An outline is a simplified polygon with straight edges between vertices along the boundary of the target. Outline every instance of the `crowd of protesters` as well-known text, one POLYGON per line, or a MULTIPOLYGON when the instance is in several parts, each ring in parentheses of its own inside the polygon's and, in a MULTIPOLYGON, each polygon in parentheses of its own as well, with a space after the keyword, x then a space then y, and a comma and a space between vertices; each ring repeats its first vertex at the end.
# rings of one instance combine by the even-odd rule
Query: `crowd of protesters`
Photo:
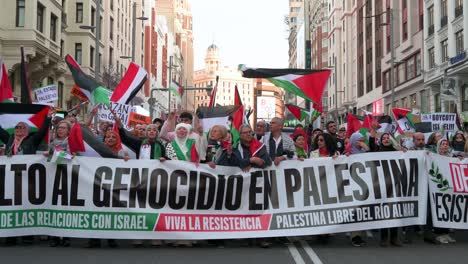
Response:
MULTIPOLYGON (((341 155, 356 155, 368 152, 403 151, 424 150, 442 155, 463 158, 468 151, 468 143, 465 139, 466 133, 458 130, 452 138, 446 138, 443 134, 435 132, 426 141, 423 133, 414 133, 411 146, 401 147, 392 143, 392 135, 388 133, 377 135, 375 126, 371 130, 368 138, 358 132, 353 133, 350 137, 346 137, 346 131, 344 127, 339 128, 333 120, 326 123, 325 129, 298 126, 291 135, 283 132, 284 120, 276 117, 267 122, 261 120, 256 123, 255 129, 245 124, 241 126, 238 132, 238 139, 235 139, 228 126, 214 125, 206 135, 198 119, 192 113, 186 112, 169 114, 167 120, 156 119, 150 125, 138 125, 131 131, 127 131, 117 115, 113 112, 118 129, 114 129, 112 122, 101 122, 92 129, 92 122, 97 112, 95 107, 84 124, 93 130, 97 139, 101 141, 119 158, 129 161, 130 155, 117 143, 121 142, 136 154, 136 159, 146 159, 163 161, 170 160, 178 160, 197 163, 205 163, 213 169, 218 165, 238 167, 244 171, 248 171, 252 168, 265 168, 269 166, 277 166, 285 160, 301 160, 328 157, 335 158, 341 155)), ((36 133, 30 133, 30 127, 24 122, 20 122, 15 126, 13 136, 0 127, 0 138, 5 144, 0 155, 23 155, 34 154, 43 149, 40 142, 51 126, 52 136, 44 155, 50 156, 56 147, 69 152, 67 139, 73 124, 79 121, 72 113, 62 120, 52 119, 55 111, 52 107, 43 125, 36 133)), ((454 243, 455 240, 448 229, 434 228, 428 216, 428 224, 424 227, 388 228, 380 230, 380 246, 385 247, 392 245, 399 247, 404 242, 411 242, 413 234, 418 230, 423 232, 425 242, 440 244, 454 243)), ((349 233, 351 245, 358 247, 366 245, 365 232, 359 231, 349 233)), ((149 245, 156 247, 166 244, 191 247, 194 242, 189 240, 166 241, 152 240, 149 245)), ((50 246, 70 246, 70 238, 49 237, 50 246)), ((98 239, 90 239, 85 247, 100 247, 102 242, 98 239)), ((268 247, 271 243, 272 239, 259 239, 255 241, 262 247, 268 247)), ((33 244, 34 236, 25 236, 20 239, 25 244, 33 244)), ((11 237, 6 239, 6 245, 15 245, 18 238, 11 237)), ((143 240, 135 240, 131 242, 136 247, 143 247, 143 240)), ((118 247, 117 240, 108 239, 109 247, 118 247)), ((321 235, 317 238, 325 243, 331 236, 321 235)))

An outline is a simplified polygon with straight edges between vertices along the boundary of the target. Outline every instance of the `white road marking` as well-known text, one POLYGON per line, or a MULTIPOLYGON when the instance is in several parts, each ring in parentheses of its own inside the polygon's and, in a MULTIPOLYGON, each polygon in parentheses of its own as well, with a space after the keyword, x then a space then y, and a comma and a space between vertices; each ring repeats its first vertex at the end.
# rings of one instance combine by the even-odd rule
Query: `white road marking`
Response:
POLYGON ((304 260, 301 255, 300 253, 294 244, 295 243, 292 243, 288 244, 288 249, 296 264, 305 264, 304 260))
POLYGON ((315 252, 306 241, 302 240, 300 240, 300 242, 305 251, 311 259, 314 264, 323 264, 323 263, 315 252))

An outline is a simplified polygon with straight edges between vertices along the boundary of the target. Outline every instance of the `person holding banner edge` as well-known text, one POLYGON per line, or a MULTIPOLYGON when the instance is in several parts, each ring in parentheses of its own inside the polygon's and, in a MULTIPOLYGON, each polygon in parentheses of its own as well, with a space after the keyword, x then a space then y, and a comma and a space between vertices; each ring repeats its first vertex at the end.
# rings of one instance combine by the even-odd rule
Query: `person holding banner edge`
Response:
MULTIPOLYGON (((51 107, 48 111, 47 116, 39 130, 36 133, 30 134, 30 128, 28 124, 24 122, 18 122, 15 127, 14 134, 10 136, 0 125, 0 141, 6 142, 5 147, 5 152, 6 156, 10 157, 14 155, 25 155, 36 154, 37 149, 47 132, 51 123, 52 117, 56 112, 55 108, 51 107)), ((22 243, 26 245, 31 245, 34 240, 34 236, 24 236, 22 239, 22 243)), ((12 246, 16 245, 16 237, 6 237, 6 246, 12 246)))

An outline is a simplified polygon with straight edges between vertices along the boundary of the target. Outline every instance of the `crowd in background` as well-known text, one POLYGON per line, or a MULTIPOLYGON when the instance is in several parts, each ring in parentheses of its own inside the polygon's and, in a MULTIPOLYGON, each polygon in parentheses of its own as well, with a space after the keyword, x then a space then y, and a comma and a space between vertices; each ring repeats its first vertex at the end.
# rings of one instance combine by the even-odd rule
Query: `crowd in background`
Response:
MULTIPOLYGON (((199 163, 205 163, 213 169, 218 165, 238 167, 247 172, 252 168, 263 168, 277 165, 286 160, 301 160, 328 157, 336 158, 341 155, 354 155, 371 152, 426 150, 440 155, 464 158, 468 150, 465 131, 457 131, 451 139, 437 132, 433 133, 426 141, 423 133, 414 133, 411 146, 402 147, 394 142, 390 133, 377 134, 377 123, 371 130, 368 137, 358 132, 353 133, 350 137, 346 137, 346 128, 339 128, 334 121, 328 121, 324 130, 318 128, 297 126, 292 134, 284 133, 284 119, 274 118, 268 123, 262 120, 258 121, 254 129, 248 125, 242 125, 236 136, 229 126, 217 125, 211 127, 208 133, 204 133, 199 120, 190 112, 170 113, 167 120, 155 119, 149 125, 137 125, 132 131, 127 131, 118 116, 114 114, 116 127, 110 122, 92 123, 97 112, 96 107, 83 124, 93 131, 97 139, 103 142, 116 156, 128 161, 131 155, 122 147, 122 143, 135 153, 137 159, 146 159, 163 161, 170 160, 178 160, 199 163)), ((8 156, 34 154, 39 151, 45 151, 43 155, 51 155, 56 147, 69 152, 68 136, 73 125, 78 122, 76 116, 70 113, 64 119, 53 118, 55 111, 52 107, 43 125, 36 133, 30 133, 30 127, 24 122, 19 122, 15 127, 14 134, 10 135, 0 127, 0 138, 5 144, 0 153, 8 156), (51 139, 48 146, 41 146, 42 137, 51 128, 51 139)), ((429 217, 425 228, 415 227, 380 229, 380 243, 381 247, 394 246, 402 246, 402 242, 410 243, 416 231, 423 232, 425 242, 439 244, 454 243, 455 239, 448 229, 433 228, 429 217)), ((353 232, 349 234, 352 245, 358 247, 366 244, 365 232, 353 232)), ((66 247, 70 245, 70 239, 65 238, 52 237, 48 239, 51 247, 61 245, 66 247)), ((192 246, 192 240, 164 242, 176 246, 192 246)), ((101 241, 97 239, 90 239, 85 247, 101 247, 101 241)), ((256 242, 263 247, 271 245, 272 239, 257 239, 256 242)), ((34 237, 26 236, 21 238, 24 244, 33 244, 34 237)), ((7 245, 16 245, 17 238, 6 238, 7 245)), ((162 245, 163 241, 151 240, 150 245, 157 247, 162 245)), ((136 247, 143 246, 143 240, 135 240, 131 243, 136 247)), ((322 235, 317 238, 325 243, 331 236, 322 235)), ((108 240, 108 246, 118 247, 116 240, 108 240)), ((215 241, 219 245, 223 241, 215 241)))

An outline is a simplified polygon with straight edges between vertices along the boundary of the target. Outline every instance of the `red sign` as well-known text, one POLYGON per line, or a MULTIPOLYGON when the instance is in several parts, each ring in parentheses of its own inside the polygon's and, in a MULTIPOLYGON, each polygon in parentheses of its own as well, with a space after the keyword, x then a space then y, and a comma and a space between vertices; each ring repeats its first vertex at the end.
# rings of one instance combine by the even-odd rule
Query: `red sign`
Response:
POLYGON ((468 164, 463 164, 449 163, 452 179, 454 192, 457 193, 468 193, 468 164))
POLYGON ((374 102, 373 103, 373 116, 376 116, 383 115, 383 99, 380 99, 374 102))

